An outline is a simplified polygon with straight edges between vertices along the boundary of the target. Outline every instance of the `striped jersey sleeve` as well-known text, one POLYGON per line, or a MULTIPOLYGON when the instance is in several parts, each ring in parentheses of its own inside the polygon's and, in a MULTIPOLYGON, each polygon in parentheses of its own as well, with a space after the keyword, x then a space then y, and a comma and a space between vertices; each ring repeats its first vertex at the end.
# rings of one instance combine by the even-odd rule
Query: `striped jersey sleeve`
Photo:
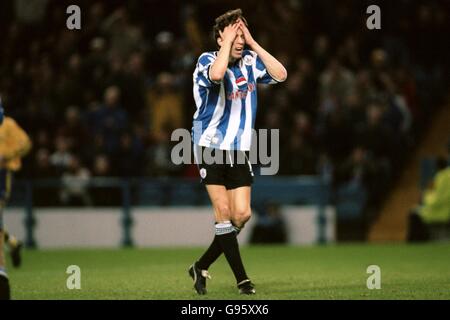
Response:
POLYGON ((210 87, 218 84, 210 79, 209 75, 209 71, 212 64, 215 60, 216 58, 216 54, 212 52, 205 52, 199 57, 194 74, 194 82, 198 85, 204 87, 210 87))
POLYGON ((266 67, 261 59, 255 52, 251 51, 255 58, 254 71, 256 78, 257 83, 268 84, 275 84, 279 82, 270 75, 266 68, 266 67))

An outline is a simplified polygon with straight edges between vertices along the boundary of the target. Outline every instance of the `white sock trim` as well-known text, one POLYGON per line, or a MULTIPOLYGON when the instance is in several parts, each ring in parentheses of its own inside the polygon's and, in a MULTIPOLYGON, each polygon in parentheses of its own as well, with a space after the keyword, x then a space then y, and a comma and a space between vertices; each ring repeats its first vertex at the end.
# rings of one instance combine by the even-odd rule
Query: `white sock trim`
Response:
POLYGON ((215 234, 218 235, 222 235, 234 232, 234 228, 230 221, 225 221, 215 225, 215 234))

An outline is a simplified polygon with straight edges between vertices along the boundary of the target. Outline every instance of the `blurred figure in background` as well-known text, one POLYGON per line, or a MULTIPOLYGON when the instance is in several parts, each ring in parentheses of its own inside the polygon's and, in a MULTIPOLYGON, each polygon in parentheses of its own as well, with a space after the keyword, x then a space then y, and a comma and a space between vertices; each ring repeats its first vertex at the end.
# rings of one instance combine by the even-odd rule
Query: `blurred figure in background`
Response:
POLYGON ((6 264, 4 254, 4 243, 8 244, 10 251, 13 265, 17 268, 20 264, 20 251, 22 244, 13 236, 9 234, 4 228, 3 211, 10 196, 12 179, 12 173, 21 169, 21 158, 27 154, 31 148, 31 142, 28 136, 23 130, 12 118, 4 116, 4 112, 0 101, 0 299, 10 299, 10 293, 9 282, 6 270, 6 264))
POLYGON ((104 143, 105 150, 109 154, 116 152, 120 144, 120 137, 122 133, 128 126, 128 122, 129 116, 127 111, 122 107, 121 100, 121 89, 117 86, 108 86, 104 92, 104 101, 103 105, 97 108, 88 114, 88 124, 90 128, 90 134, 95 135, 100 135, 104 143))
POLYGON ((284 243, 286 243, 288 239, 288 236, 286 228, 286 224, 281 212, 279 204, 274 203, 268 203, 263 206, 261 210, 258 210, 258 218, 256 223, 252 231, 250 242, 254 244, 284 243))
POLYGON ((164 134, 164 127, 170 126, 174 128, 180 128, 183 124, 183 111, 182 98, 174 86, 174 78, 172 74, 165 72, 158 75, 155 88, 148 92, 148 112, 150 120, 150 132, 153 138, 158 140, 160 136, 164 134))
POLYGON ((62 204, 70 206, 91 205, 92 202, 88 190, 88 186, 91 174, 88 169, 83 166, 82 165, 78 157, 75 156, 71 158, 68 168, 64 173, 62 177, 63 187, 60 195, 62 204))
MULTIPOLYGON (((93 201, 93 206, 117 206, 121 204, 122 198, 122 194, 120 188, 108 187, 94 187, 96 186, 90 188, 89 193, 93 201)), ((102 178, 107 178, 113 175, 111 168, 111 162, 109 158, 104 154, 97 154, 94 160, 92 175, 93 177, 102 178)))
POLYGON ((410 215, 409 220, 408 241, 424 241, 432 239, 441 240, 446 239, 450 239, 450 174, 449 157, 446 158, 439 158, 437 161, 437 171, 429 186, 424 192, 422 196, 422 203, 417 208, 413 209, 410 215))
MULTIPOLYGON (((31 173, 31 177, 34 179, 54 179, 58 177, 58 172, 55 167, 51 165, 50 158, 50 154, 47 148, 41 148, 37 150, 34 156, 34 160, 35 164, 31 173)), ((57 205, 59 201, 55 195, 58 191, 58 188, 54 186, 47 186, 49 187, 36 188, 33 192, 33 205, 43 207, 53 206, 57 205)))
POLYGON ((55 151, 51 154, 50 159, 51 164, 60 175, 68 168, 71 161, 74 155, 70 152, 70 145, 68 140, 64 136, 58 135, 55 138, 54 146, 55 144, 55 151))

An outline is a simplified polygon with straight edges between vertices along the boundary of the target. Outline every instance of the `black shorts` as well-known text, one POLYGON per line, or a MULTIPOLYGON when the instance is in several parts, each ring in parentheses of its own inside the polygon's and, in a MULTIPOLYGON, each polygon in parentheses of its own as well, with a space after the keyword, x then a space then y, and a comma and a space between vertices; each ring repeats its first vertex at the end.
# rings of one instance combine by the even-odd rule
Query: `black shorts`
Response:
POLYGON ((195 161, 198 167, 202 183, 206 185, 221 185, 225 186, 227 190, 234 189, 245 186, 251 186, 254 176, 251 164, 249 160, 249 151, 227 150, 223 150, 212 148, 194 145, 194 151, 195 161))

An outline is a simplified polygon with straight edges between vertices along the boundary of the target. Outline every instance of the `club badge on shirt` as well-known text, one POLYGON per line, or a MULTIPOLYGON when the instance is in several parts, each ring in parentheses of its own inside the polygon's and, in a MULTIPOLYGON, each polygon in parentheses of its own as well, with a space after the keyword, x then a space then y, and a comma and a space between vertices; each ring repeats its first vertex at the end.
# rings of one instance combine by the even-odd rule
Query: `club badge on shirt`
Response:
POLYGON ((201 168, 200 171, 200 175, 202 179, 205 179, 207 175, 207 170, 205 168, 201 168))
POLYGON ((248 65, 252 65, 253 61, 253 57, 251 55, 247 55, 243 57, 243 60, 244 64, 248 65))

